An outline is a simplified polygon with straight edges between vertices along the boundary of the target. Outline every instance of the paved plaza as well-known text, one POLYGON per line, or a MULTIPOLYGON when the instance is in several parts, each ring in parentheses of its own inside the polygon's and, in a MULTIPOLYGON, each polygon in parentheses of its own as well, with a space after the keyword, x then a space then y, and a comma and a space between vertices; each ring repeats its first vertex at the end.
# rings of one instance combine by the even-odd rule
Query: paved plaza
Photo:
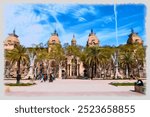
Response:
MULTIPOLYGON (((32 86, 25 86, 13 87, 9 87, 5 86, 5 89, 9 89, 9 91, 5 92, 5 95, 8 96, 23 96, 21 97, 40 96, 79 96, 143 96, 143 94, 135 92, 134 91, 134 86, 118 86, 118 87, 110 85, 109 83, 114 82, 135 82, 135 80, 85 80, 69 79, 65 80, 57 79, 54 81, 49 83, 48 81, 46 82, 35 81, 36 83, 36 85, 32 86)), ((5 83, 15 82, 15 80, 9 80, 11 81, 6 80, 5 83)), ((30 81, 22 80, 21 82, 32 82, 30 81)))

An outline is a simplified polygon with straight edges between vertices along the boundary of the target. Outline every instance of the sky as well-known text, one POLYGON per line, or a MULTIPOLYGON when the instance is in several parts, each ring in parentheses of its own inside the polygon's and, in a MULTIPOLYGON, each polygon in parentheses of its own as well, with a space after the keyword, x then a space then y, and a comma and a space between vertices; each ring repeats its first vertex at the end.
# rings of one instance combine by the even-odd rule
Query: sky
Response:
POLYGON ((86 46, 87 40, 88 40, 88 36, 92 28, 96 34, 96 35, 100 42, 101 47, 107 45, 113 46, 117 46, 121 44, 125 44, 127 42, 128 36, 131 32, 131 28, 135 30, 145 43, 146 34, 145 27, 146 7, 142 4, 122 4, 116 6, 116 11, 114 11, 114 5, 88 4, 25 4, 9 4, 5 5, 4 10, 4 36, 8 38, 8 34, 13 32, 14 28, 16 31, 16 33, 19 37, 20 43, 26 47, 30 47, 34 44, 38 44, 42 42, 42 43, 46 44, 50 38, 51 34, 56 30, 57 30, 62 45, 66 43, 71 43, 71 40, 74 34, 78 45, 86 46), (116 24, 117 26, 117 41, 116 38, 116 24))

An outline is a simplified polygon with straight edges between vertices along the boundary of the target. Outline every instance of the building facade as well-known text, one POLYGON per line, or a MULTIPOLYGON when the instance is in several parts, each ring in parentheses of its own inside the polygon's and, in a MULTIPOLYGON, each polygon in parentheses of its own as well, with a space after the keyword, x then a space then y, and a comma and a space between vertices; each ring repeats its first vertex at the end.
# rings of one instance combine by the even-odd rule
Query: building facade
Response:
POLYGON ((91 29, 91 31, 88 37, 87 46, 91 47, 94 46, 99 46, 100 42, 99 44, 99 39, 97 38, 96 33, 93 32, 93 29, 91 29))
MULTIPOLYGON (((7 52, 5 51, 10 51, 14 49, 16 47, 14 46, 20 45, 20 42, 18 37, 19 37, 16 33, 15 29, 14 28, 13 33, 8 34, 8 37, 5 39, 4 44, 4 51, 7 52)), ((6 59, 5 60, 5 72, 4 70, 5 77, 9 78, 10 77, 14 77, 17 75, 17 71, 16 73, 17 69, 17 63, 12 64, 11 61, 10 61, 6 59)), ((28 67, 21 64, 21 71, 20 69, 22 76, 25 76, 28 71, 27 68, 28 67)))
MULTIPOLYGON (((41 73, 45 74, 49 74, 54 72, 54 70, 58 69, 58 71, 55 77, 64 79, 69 78, 77 78, 88 77, 92 77, 88 74, 91 72, 89 68, 79 59, 81 58, 72 53, 68 54, 65 54, 65 60, 58 65, 55 63, 58 62, 54 59, 48 60, 44 60, 41 62, 37 62, 35 66, 34 67, 34 71, 35 75, 41 74, 41 73)), ((11 50, 15 48, 15 45, 20 45, 20 43, 18 37, 15 32, 15 29, 12 34, 9 34, 9 35, 4 42, 4 49, 7 50, 11 50)), ((59 36, 56 30, 54 30, 54 31, 51 35, 48 41, 48 45, 47 52, 50 53, 52 52, 52 48, 56 46, 56 45, 60 45, 60 47, 62 47, 61 44, 61 40, 60 42, 59 36)), ((87 47, 100 46, 100 42, 93 30, 92 29, 88 36, 87 41, 87 47)), ((127 44, 133 44, 137 43, 139 44, 143 44, 143 42, 141 38, 139 37, 137 33, 136 33, 132 30, 127 41, 127 44)), ((8 77, 15 76, 16 74, 16 66, 10 67, 10 62, 5 60, 5 76, 8 77)), ((75 48, 78 46, 77 41, 75 36, 74 34, 71 40, 71 45, 68 46, 71 48, 75 48)), ((105 73, 102 73, 106 71, 99 71, 97 69, 97 75, 96 73, 94 77, 100 77, 105 73), (99 73, 101 72, 101 74, 99 73)), ((26 74, 24 72, 28 72, 28 70, 24 71, 24 69, 22 73, 22 74, 26 74)), ((113 72, 113 70, 114 69, 110 68, 109 72, 113 72)), ((25 66, 21 66, 22 69, 25 66)), ((108 76, 111 77, 111 76, 112 75, 108 76)))
POLYGON ((132 28, 130 35, 127 37, 129 37, 127 41, 127 44, 141 44, 142 46, 143 42, 142 40, 138 35, 138 33, 134 32, 134 30, 132 28))
POLYGON ((15 49, 13 48, 17 45, 21 45, 20 44, 18 37, 20 36, 16 35, 15 30, 13 30, 13 33, 9 34, 9 35, 4 42, 4 50, 10 50, 15 49))

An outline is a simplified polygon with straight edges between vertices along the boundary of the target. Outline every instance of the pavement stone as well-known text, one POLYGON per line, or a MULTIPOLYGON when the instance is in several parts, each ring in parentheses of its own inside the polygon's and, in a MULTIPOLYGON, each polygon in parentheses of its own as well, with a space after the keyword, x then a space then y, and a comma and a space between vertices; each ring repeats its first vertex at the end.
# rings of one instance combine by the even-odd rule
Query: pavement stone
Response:
MULTIPOLYGON (((64 80, 66 79, 56 79, 55 81, 51 82, 45 82, 35 81, 36 83, 36 85, 31 86, 9 87, 9 91, 4 93, 7 96, 23 96, 27 97, 34 96, 142 96, 145 94, 134 92, 134 86, 118 86, 118 87, 110 85, 109 83, 114 82, 134 82, 137 80, 84 80, 70 79, 64 80)), ((15 82, 15 80, 6 80, 5 83, 15 82)), ((21 82, 25 83, 28 82, 32 82, 27 80, 22 80, 21 82)))

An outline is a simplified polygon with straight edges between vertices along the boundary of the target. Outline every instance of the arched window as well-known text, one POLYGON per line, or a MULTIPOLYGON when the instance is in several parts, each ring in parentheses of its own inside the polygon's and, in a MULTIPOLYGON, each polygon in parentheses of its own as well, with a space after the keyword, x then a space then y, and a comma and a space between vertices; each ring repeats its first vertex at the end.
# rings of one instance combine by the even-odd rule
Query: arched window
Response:
POLYGON ((73 58, 71 62, 72 62, 72 76, 77 76, 77 59, 75 58, 73 58))
POLYGON ((56 40, 52 40, 52 44, 56 44, 56 40))

